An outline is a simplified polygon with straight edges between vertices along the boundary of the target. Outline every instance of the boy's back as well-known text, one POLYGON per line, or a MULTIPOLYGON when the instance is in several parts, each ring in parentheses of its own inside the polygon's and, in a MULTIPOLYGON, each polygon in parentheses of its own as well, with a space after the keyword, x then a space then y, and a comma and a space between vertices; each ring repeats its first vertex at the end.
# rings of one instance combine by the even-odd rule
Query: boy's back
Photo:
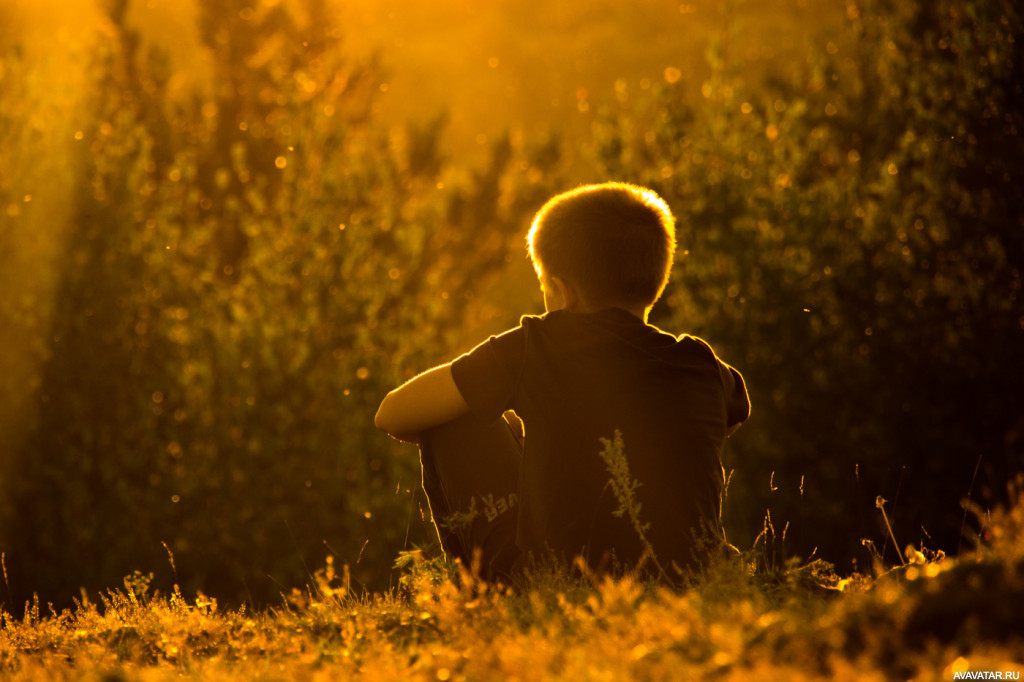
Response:
POLYGON ((719 360, 705 343, 686 335, 678 339, 651 326, 625 310, 613 307, 590 313, 553 312, 541 317, 524 317, 521 326, 484 343, 452 363, 452 377, 474 414, 486 420, 497 419, 504 409, 513 409, 523 419, 526 435, 519 485, 519 517, 516 543, 521 550, 543 556, 549 550, 568 558, 584 552, 593 566, 606 566, 613 550, 616 561, 634 565, 643 553, 640 538, 627 517, 612 514, 620 505, 609 484, 610 474, 601 456, 601 440, 620 430, 631 477, 641 483, 635 495, 641 504, 640 521, 651 524, 646 534, 663 566, 691 567, 694 557, 693 529, 705 528, 720 537, 720 497, 724 479, 719 453, 728 429, 745 419, 750 408, 741 376, 719 360))
POLYGON ((374 420, 380 429, 420 445, 424 486, 435 522, 450 518, 471 518, 467 528, 438 522, 439 537, 445 550, 469 563, 477 551, 483 573, 500 576, 519 551, 543 558, 550 550, 568 560, 582 553, 594 568, 615 568, 610 559, 627 567, 641 561, 643 542, 629 518, 614 515, 619 507, 602 454, 602 440, 621 432, 631 479, 639 481, 640 524, 650 524, 645 534, 670 579, 672 563, 684 570, 703 558, 695 538, 706 532, 721 539, 720 501, 724 478, 719 454, 724 439, 749 413, 749 404, 742 378, 701 341, 685 336, 678 339, 644 323, 668 282, 676 244, 674 219, 666 203, 653 192, 638 186, 615 182, 578 188, 552 198, 538 212, 526 238, 548 313, 541 317, 525 317, 519 327, 487 341, 460 358, 419 375, 386 396, 374 420), (508 447, 509 433, 495 424, 502 412, 512 408, 525 422, 525 448, 508 447), (478 500, 500 500, 482 517, 473 513, 478 500), (467 420, 470 411, 483 420, 467 420))

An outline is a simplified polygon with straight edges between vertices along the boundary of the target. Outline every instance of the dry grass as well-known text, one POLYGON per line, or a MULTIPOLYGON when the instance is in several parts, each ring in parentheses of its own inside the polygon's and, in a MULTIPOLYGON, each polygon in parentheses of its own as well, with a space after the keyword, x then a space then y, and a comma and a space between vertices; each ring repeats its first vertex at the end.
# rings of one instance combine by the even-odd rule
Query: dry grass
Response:
POLYGON ((840 580, 824 562, 788 566, 769 573, 753 571, 757 558, 749 554, 723 560, 683 591, 641 584, 629 578, 600 580, 554 572, 533 576, 528 588, 512 591, 481 584, 465 574, 454 580, 440 562, 416 561, 398 590, 386 595, 351 595, 329 562, 304 592, 296 590, 277 608, 258 613, 222 609, 203 596, 149 594, 145 580, 136 575, 97 604, 87 602, 57 615, 33 603, 20 618, 3 613, 0 631, 0 678, 14 680, 324 680, 333 679, 498 680, 608 680, 763 679, 952 680, 957 671, 1021 672, 1024 659, 1024 495, 1016 505, 983 518, 988 541, 973 557, 912 563, 875 578, 856 576, 840 580))

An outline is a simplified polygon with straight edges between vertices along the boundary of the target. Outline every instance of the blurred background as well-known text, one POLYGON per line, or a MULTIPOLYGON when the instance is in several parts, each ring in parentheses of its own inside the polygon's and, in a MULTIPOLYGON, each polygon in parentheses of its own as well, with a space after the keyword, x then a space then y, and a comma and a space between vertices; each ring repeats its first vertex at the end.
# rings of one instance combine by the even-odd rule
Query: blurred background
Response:
POLYGON ((1022 145, 1021 11, 1008 0, 807 2, 803 0, 668 2, 347 3, 334 0, 225 0, 221 2, 7 0, 0 8, 0 531, 5 577, 0 602, 14 614, 33 593, 57 604, 116 585, 134 571, 153 572, 156 587, 203 591, 231 603, 268 604, 307 582, 329 555, 348 567, 357 590, 391 587, 398 552, 430 542, 415 451, 376 432, 371 417, 387 389, 543 308, 522 243, 532 214, 550 195, 584 182, 617 179, 651 185, 667 199, 679 219, 680 257, 652 323, 703 337, 748 378, 754 416, 727 444, 725 524, 734 545, 759 550, 765 565, 818 556, 845 572, 872 570, 872 548, 888 564, 900 561, 875 502, 881 496, 898 542, 956 554, 979 540, 965 504, 996 505, 1024 464, 1022 145))

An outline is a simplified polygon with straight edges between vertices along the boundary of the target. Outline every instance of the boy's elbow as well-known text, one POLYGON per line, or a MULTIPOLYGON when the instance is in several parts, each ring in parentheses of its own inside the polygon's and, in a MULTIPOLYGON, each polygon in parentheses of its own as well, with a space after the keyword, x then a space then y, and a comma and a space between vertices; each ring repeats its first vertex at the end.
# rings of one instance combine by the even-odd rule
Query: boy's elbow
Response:
POLYGON ((418 435, 409 431, 401 422, 400 418, 395 412, 393 404, 393 400, 388 399, 392 397, 390 393, 382 402, 377 411, 374 418, 374 424, 376 428, 385 433, 398 440, 409 443, 418 444, 419 440, 418 435))
POLYGON ((393 415, 389 405, 389 398, 391 398, 390 392, 381 403, 374 417, 374 424, 376 428, 389 434, 394 433, 393 415))

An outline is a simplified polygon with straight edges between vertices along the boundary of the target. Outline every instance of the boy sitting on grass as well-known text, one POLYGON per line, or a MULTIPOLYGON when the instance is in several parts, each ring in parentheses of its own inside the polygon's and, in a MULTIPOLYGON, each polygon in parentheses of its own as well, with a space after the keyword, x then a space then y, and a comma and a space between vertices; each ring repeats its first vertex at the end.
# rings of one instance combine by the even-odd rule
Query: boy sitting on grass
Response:
POLYGON ((650 568, 651 548, 671 579, 702 564, 724 539, 719 516, 724 478, 720 455, 723 441, 750 413, 742 375, 719 359, 705 341, 686 335, 675 337, 645 323, 667 282, 675 248, 674 218, 665 202, 650 190, 621 182, 581 187, 553 198, 539 210, 528 235, 529 252, 540 281, 547 314, 523 317, 519 326, 486 341, 453 361, 422 373, 386 395, 375 418, 376 426, 397 438, 420 445, 423 485, 444 550, 489 579, 505 579, 531 559, 582 557, 594 571, 650 568), (634 493, 646 531, 643 538, 620 508, 602 456, 602 439, 610 439, 619 430, 630 478, 640 482, 634 493), (525 426, 522 447, 502 415, 513 410, 525 426))

